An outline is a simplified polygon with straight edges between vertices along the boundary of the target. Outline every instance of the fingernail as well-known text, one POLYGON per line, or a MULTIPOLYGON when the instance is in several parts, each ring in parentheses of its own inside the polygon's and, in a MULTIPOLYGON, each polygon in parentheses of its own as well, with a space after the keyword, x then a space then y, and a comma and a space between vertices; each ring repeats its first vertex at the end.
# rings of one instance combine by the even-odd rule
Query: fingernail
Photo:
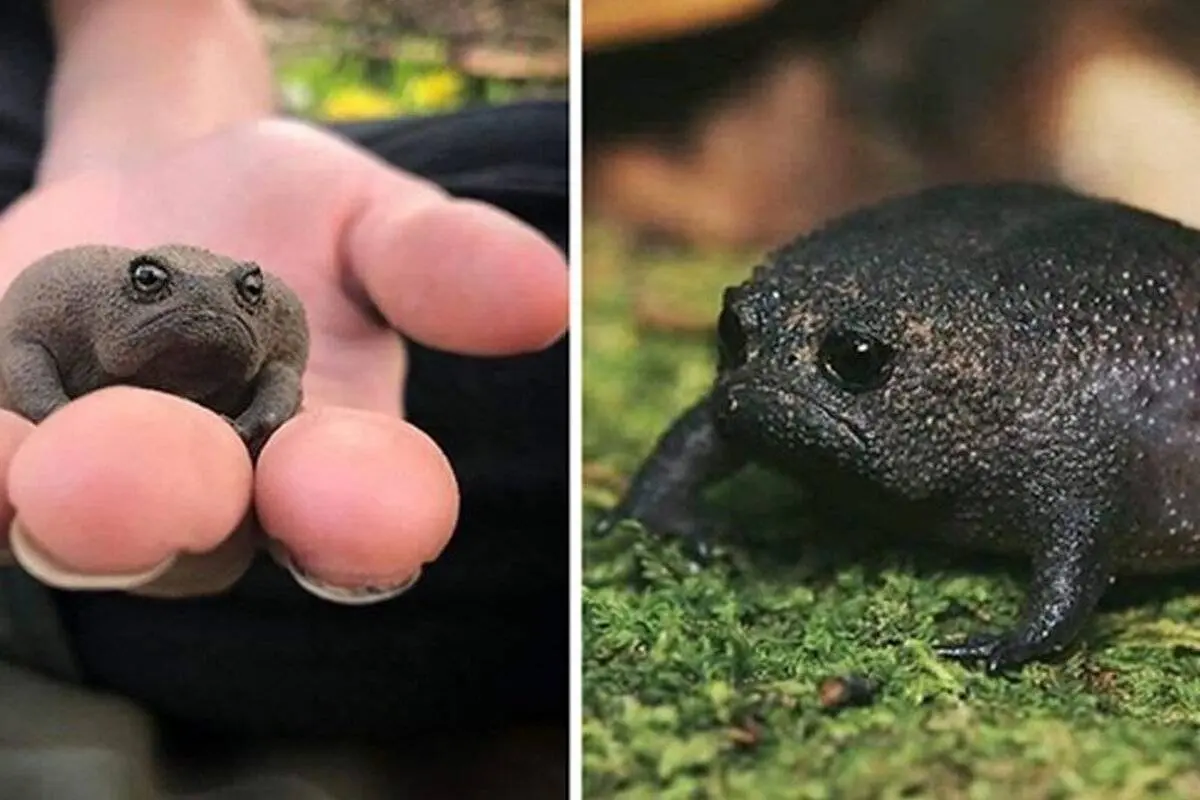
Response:
POLYGON ((226 540, 215 549, 201 553, 184 553, 178 556, 171 568, 150 582, 129 590, 131 594, 146 597, 169 599, 218 595, 224 593, 240 580, 250 568, 257 551, 257 544, 248 522, 243 522, 226 540))
POLYGON ((423 571, 421 567, 400 581, 391 583, 344 586, 328 582, 318 578, 298 564, 287 550, 277 542, 272 542, 269 549, 275 560, 289 572, 298 585, 315 596, 328 601, 345 605, 369 605, 393 599, 409 591, 419 580, 423 571))
POLYGON ((63 565, 38 545, 19 522, 15 520, 10 527, 9 544, 14 560, 28 573, 46 585, 67 590, 128 590, 143 586, 155 580, 170 570, 176 560, 175 556, 170 557, 152 568, 137 572, 95 575, 81 574, 63 565))

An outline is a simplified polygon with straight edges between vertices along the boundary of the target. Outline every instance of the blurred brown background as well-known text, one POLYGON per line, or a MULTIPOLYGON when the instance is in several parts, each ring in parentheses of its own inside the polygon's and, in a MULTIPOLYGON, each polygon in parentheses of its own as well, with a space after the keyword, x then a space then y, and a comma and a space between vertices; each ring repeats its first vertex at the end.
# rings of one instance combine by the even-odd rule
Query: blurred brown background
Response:
POLYGON ((648 0, 584 0, 586 195, 588 214, 642 237, 725 247, 768 247, 814 226, 826 218, 885 195, 940 182, 1010 178, 1058 181, 1200 225, 1200 83, 1200 3, 1190 0, 648 0))

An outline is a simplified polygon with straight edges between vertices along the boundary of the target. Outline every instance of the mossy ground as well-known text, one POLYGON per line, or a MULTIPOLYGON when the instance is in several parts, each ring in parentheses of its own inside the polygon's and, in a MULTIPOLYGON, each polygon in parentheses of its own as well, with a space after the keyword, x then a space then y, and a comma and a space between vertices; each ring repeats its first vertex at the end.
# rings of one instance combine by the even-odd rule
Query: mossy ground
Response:
MULTIPOLYGON (((602 541, 585 534, 584 645, 584 760, 586 796, 633 798, 1067 798, 1200 797, 1200 580, 1192 576, 1119 585, 1076 649, 1056 663, 1031 665, 1016 676, 996 678, 934 657, 928 643, 1014 619, 1025 576, 1022 566, 935 546, 875 539, 863 531, 819 531, 805 520, 803 497, 790 483, 759 471, 741 477, 713 498, 712 509, 725 526, 724 553, 712 567, 695 572, 675 546, 631 526, 602 541), (863 675, 881 684, 873 704, 829 713, 818 702, 823 679, 847 674, 863 675)), ((703 392, 714 370, 709 324, 716 317, 721 287, 746 274, 754 256, 635 255, 614 236, 591 227, 585 242, 584 393, 585 526, 611 503, 670 418, 703 392)))

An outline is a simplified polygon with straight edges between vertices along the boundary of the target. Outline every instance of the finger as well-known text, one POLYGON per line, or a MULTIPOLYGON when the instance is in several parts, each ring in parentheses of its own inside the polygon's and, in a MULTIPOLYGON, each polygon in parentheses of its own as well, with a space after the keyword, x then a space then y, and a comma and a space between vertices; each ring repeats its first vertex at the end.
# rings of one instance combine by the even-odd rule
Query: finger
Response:
POLYGON ((426 435, 394 416, 340 408, 327 407, 301 413, 278 430, 266 445, 258 461, 255 490, 257 515, 265 531, 283 547, 298 568, 324 582, 343 587, 390 586, 402 582, 439 555, 452 534, 458 515, 458 490, 452 470, 440 451, 426 435))
POLYGON ((470 355, 503 355, 540 350, 558 339, 566 328, 569 314, 567 270, 561 253, 548 239, 503 211, 481 203, 433 196, 416 208, 402 206, 386 193, 379 193, 352 224, 347 233, 346 250, 351 270, 373 303, 393 327, 409 337, 433 347, 470 355))
POLYGON ((8 485, 9 468, 14 455, 34 427, 32 423, 16 414, 6 410, 0 410, 0 565, 10 564, 12 560, 7 543, 7 532, 13 520, 14 514, 13 506, 9 498, 8 485))
POLYGON ((14 549, 26 556, 22 563, 57 585, 83 585, 123 589, 122 580, 135 585, 160 575, 178 554, 212 551, 236 528, 249 510, 253 471, 243 443, 220 417, 186 400, 164 394, 125 387, 115 387, 86 395, 62 408, 33 430, 13 456, 8 475, 8 494, 16 515, 14 549), (71 580, 81 576, 111 577, 92 583, 71 580))

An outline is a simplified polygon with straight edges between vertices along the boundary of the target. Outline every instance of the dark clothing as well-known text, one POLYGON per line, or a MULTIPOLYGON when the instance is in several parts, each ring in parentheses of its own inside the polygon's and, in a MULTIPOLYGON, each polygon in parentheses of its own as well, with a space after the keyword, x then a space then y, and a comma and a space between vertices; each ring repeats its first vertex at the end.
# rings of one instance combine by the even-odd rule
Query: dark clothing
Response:
MULTIPOLYGON (((227 596, 160 602, 113 593, 53 593, 85 684, 132 698, 158 713, 167 725, 217 734, 390 737, 428 729, 543 719, 566 721, 568 693, 568 367, 565 341, 541 355, 491 360, 458 357, 412 345, 407 416, 443 446, 460 478, 463 500, 461 522, 450 546, 411 593, 374 607, 340 607, 311 598, 274 564, 264 559, 227 596)), ((566 251, 568 223, 568 125, 565 105, 548 102, 469 110, 455 115, 345 127, 341 132, 399 167, 430 178, 455 194, 496 204, 540 229, 566 251)), ((0 3, 0 206, 30 186, 43 135, 42 117, 53 49, 39 1, 0 3)))

